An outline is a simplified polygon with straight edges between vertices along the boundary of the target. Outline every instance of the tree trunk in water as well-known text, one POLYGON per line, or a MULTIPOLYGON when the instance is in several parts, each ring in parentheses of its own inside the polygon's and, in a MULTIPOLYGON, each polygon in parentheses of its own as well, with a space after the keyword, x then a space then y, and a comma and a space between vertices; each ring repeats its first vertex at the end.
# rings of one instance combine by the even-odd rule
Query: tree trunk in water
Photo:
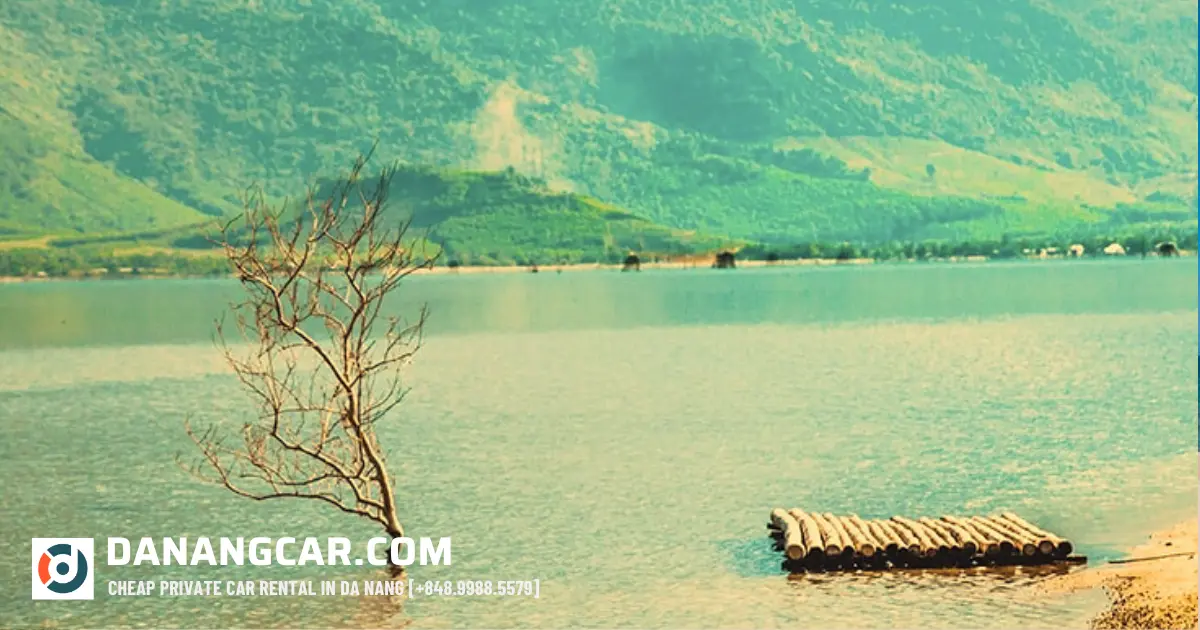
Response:
POLYGON ((388 547, 388 571, 390 576, 394 579, 403 579, 406 575, 406 567, 394 563, 391 552, 392 545, 398 539, 404 537, 403 528, 398 526, 388 529, 388 536, 391 540, 388 547))

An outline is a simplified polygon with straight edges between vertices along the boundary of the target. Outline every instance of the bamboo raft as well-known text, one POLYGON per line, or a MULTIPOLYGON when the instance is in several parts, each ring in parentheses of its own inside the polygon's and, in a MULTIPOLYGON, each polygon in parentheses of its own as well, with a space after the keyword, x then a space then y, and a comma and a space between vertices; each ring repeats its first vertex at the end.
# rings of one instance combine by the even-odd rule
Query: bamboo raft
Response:
POLYGON ((1070 541, 1047 531, 1010 512, 989 516, 922 518, 912 519, 900 516, 879 520, 864 520, 855 515, 846 516, 777 508, 772 511, 768 527, 779 551, 785 554, 783 568, 791 572, 833 570, 964 567, 998 565, 1040 565, 1054 563, 1086 564, 1086 557, 1072 555, 1074 548, 1070 541))

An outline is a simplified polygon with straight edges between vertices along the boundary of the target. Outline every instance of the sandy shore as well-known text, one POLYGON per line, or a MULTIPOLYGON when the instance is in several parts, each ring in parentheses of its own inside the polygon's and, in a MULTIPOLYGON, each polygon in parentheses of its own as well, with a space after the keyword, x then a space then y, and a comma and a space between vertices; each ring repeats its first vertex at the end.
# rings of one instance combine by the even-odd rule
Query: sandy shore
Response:
POLYGON ((1200 585, 1198 578, 1197 549, 1198 528, 1196 520, 1190 520, 1151 536, 1149 542, 1133 549, 1126 559, 1050 580, 1043 587, 1050 592, 1070 592, 1101 587, 1110 597, 1111 607, 1092 621, 1092 627, 1100 630, 1117 629, 1171 629, 1198 628, 1197 592, 1200 585))

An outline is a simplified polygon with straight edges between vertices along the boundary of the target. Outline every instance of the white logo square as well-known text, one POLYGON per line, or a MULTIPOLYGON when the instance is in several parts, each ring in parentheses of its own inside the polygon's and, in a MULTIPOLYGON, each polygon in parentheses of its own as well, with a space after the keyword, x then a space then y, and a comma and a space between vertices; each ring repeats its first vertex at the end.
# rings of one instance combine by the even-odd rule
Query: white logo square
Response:
POLYGON ((94 543, 92 538, 33 538, 32 543, 32 600, 94 600, 94 543))

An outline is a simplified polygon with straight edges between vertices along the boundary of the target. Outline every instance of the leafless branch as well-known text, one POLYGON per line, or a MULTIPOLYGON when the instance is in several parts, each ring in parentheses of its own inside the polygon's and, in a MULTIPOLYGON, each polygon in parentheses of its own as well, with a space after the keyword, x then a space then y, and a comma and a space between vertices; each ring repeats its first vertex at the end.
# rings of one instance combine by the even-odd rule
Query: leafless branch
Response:
POLYGON ((219 243, 246 292, 245 300, 233 305, 234 325, 244 344, 230 345, 224 320, 217 323, 217 339, 225 360, 258 407, 256 416, 235 432, 220 424, 198 429, 186 421, 185 429, 201 453, 199 461, 187 467, 195 476, 253 500, 295 498, 319 501, 376 522, 392 537, 403 536, 394 485, 374 426, 405 398, 402 370, 420 348, 427 311, 423 308, 413 322, 383 315, 384 302, 413 272, 432 267, 436 259, 414 245, 422 240, 409 237, 410 220, 395 221, 387 212, 387 197, 395 169, 386 167, 375 180, 363 180, 375 147, 357 159, 348 175, 320 198, 310 189, 299 212, 287 202, 272 208, 261 188, 248 189, 243 196, 244 214, 220 227, 219 243))

